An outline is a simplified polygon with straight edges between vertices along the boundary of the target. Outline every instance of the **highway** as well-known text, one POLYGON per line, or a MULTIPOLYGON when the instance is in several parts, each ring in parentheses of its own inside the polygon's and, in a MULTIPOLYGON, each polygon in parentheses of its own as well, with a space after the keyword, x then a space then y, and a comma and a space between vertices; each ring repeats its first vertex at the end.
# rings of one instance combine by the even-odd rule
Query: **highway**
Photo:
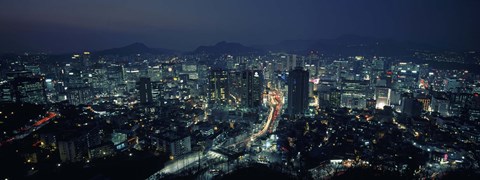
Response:
POLYGON ((46 124, 53 118, 57 116, 57 114, 52 112, 49 112, 46 117, 43 118, 35 122, 32 126, 29 126, 26 128, 23 127, 18 131, 21 132, 13 137, 7 138, 5 141, 1 142, 0 143, 0 147, 5 144, 8 143, 13 142, 11 141, 22 139, 31 134, 32 132, 37 130, 46 124))
MULTIPOLYGON (((276 128, 275 121, 278 117, 281 112, 282 106, 283 106, 282 99, 283 98, 279 92, 275 91, 274 92, 274 99, 276 102, 274 116, 272 117, 272 121, 271 125, 269 129, 269 133, 270 133, 274 132, 276 128)), ((277 124, 278 126, 278 122, 277 120, 277 124)))
POLYGON ((276 92, 278 91, 272 91, 270 94, 269 92, 270 111, 269 115, 266 122, 263 127, 262 130, 257 133, 252 135, 250 139, 254 140, 255 139, 262 136, 267 132, 270 132, 271 134, 274 124, 274 123, 280 112, 282 106, 281 99, 279 93, 276 92))
MULTIPOLYGON (((271 91, 269 94, 269 110, 267 118, 261 130, 245 139, 229 146, 235 146, 240 144, 244 144, 249 146, 249 143, 255 141, 255 139, 264 136, 268 132, 274 131, 274 123, 276 119, 279 115, 281 111, 282 105, 282 95, 277 91, 271 91)), ((204 162, 208 162, 212 157, 212 153, 211 151, 206 154, 202 154, 190 155, 179 160, 177 160, 167 165, 162 169, 151 176, 147 179, 161 179, 164 175, 177 173, 183 170, 188 169, 188 167, 197 166, 199 161, 204 162)), ((229 162, 224 162, 219 164, 209 164, 208 169, 219 169, 223 172, 228 172, 225 169, 225 163, 229 162)), ((205 176, 210 172, 206 172, 203 177, 207 177, 205 176)), ((213 158, 214 161, 219 158, 213 158)), ((232 168, 236 165, 232 165, 232 168)))
POLYGON ((276 119, 280 113, 282 106, 283 105, 281 100, 282 95, 277 91, 271 91, 269 94, 269 106, 270 106, 269 110, 269 114, 267 117, 266 121, 263 125, 262 129, 258 132, 254 134, 253 134, 244 140, 238 142, 228 146, 228 147, 235 146, 236 146, 240 144, 244 144, 248 146, 250 142, 252 142, 256 140, 256 138, 260 137, 266 134, 267 132, 272 133, 274 129, 274 123, 276 119))

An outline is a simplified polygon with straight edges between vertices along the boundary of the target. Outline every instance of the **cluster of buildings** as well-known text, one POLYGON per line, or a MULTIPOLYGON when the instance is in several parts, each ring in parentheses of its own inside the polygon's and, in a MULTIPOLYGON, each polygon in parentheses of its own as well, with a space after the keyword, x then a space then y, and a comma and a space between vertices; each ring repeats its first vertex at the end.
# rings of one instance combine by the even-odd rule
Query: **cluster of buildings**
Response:
MULTIPOLYGON (((46 64, 51 57, 44 55, 27 55, 2 59, 0 89, 0 104, 36 104, 60 115, 48 125, 35 132, 30 138, 39 145, 33 147, 47 150, 48 157, 58 157, 58 163, 86 163, 99 158, 105 158, 135 151, 147 151, 168 156, 171 161, 191 153, 233 146, 238 151, 237 145, 261 129, 269 112, 269 93, 274 91, 284 95, 280 97, 284 106, 276 122, 280 129, 276 133, 280 135, 278 151, 284 151, 285 160, 299 158, 299 154, 292 156, 292 152, 309 152, 316 149, 329 153, 314 157, 319 159, 334 158, 362 159, 380 162, 388 159, 389 168, 395 167, 395 154, 399 152, 393 150, 378 156, 378 146, 371 146, 389 138, 389 144, 381 147, 388 149, 407 144, 427 152, 438 160, 445 161, 444 154, 472 162, 480 152, 469 148, 468 144, 477 147, 479 142, 480 96, 480 74, 464 70, 447 70, 435 69, 426 64, 400 60, 391 57, 335 56, 325 56, 312 52, 304 56, 285 53, 275 53, 259 56, 240 56, 224 55, 213 58, 207 55, 164 56, 144 54, 137 54, 125 57, 111 56, 97 56, 93 53, 86 52, 46 64), (442 139, 447 133, 455 136, 454 141, 442 139), (354 151, 344 151, 349 146, 354 151)), ((34 156, 35 160, 27 163, 41 163, 44 152, 27 150, 24 154, 27 160, 34 156)), ((2 142, 10 137, 4 136, 2 142)))

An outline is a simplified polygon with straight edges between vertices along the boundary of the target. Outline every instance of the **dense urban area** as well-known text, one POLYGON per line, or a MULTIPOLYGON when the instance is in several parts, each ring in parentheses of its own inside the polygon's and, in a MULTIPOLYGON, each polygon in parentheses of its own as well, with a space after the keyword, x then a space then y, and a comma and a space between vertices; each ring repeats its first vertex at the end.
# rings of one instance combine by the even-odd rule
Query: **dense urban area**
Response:
MULTIPOLYGON (((412 50, 404 55, 375 55, 380 53, 323 53, 321 49, 301 51, 262 51, 235 43, 221 42, 212 46, 202 46, 190 53, 162 52, 139 43, 108 50, 56 55, 42 53, 8 54, 1 56, 0 109, 0 149, 1 179, 93 179, 113 178, 150 179, 179 178, 202 179, 255 178, 254 174, 283 179, 320 179, 342 177, 380 177, 407 178, 478 177, 480 154, 480 77, 479 73, 480 53, 472 51, 467 52, 412 50)), ((364 45, 352 43, 347 47, 364 45)))

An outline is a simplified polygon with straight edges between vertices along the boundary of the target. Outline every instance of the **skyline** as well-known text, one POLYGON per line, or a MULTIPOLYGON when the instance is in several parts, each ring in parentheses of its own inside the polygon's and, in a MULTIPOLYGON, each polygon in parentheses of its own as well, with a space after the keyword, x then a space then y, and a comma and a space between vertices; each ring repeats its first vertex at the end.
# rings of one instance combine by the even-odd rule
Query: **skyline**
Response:
POLYGON ((0 179, 227 179, 380 179, 480 179, 480 45, 479 0, 259 0, 212 0, 190 1, 166 0, 100 0, 61 0, 28 0, 14 1, 0 0, 0 160, 0 179))
POLYGON ((345 35, 353 35, 429 44, 444 48, 459 50, 478 50, 480 43, 474 41, 479 37, 480 27, 474 20, 480 13, 474 10, 480 3, 473 1, 424 1, 418 2, 410 0, 406 1, 385 2, 373 0, 359 2, 339 1, 332 2, 322 1, 305 1, 292 3, 287 1, 264 1, 260 2, 250 1, 214 1, 183 3, 174 1, 146 2, 141 3, 130 1, 119 4, 108 0, 100 2, 82 2, 66 1, 51 3, 43 1, 2 2, 0 9, 0 23, 4 28, 0 29, 0 52, 44 51, 54 53, 63 53, 86 50, 99 50, 122 46, 136 42, 142 42, 150 47, 163 48, 184 51, 190 51, 201 45, 211 45, 221 41, 236 42, 250 46, 254 45, 273 44, 286 40, 306 39, 304 40, 333 39, 345 35))

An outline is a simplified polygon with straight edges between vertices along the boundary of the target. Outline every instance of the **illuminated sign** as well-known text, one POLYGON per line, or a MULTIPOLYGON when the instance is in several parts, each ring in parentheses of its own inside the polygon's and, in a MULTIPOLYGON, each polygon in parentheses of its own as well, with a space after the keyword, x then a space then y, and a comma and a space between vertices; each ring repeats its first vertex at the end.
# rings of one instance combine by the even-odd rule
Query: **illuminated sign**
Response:
POLYGON ((320 80, 321 79, 316 78, 318 79, 311 79, 308 81, 315 84, 319 84, 320 80))

